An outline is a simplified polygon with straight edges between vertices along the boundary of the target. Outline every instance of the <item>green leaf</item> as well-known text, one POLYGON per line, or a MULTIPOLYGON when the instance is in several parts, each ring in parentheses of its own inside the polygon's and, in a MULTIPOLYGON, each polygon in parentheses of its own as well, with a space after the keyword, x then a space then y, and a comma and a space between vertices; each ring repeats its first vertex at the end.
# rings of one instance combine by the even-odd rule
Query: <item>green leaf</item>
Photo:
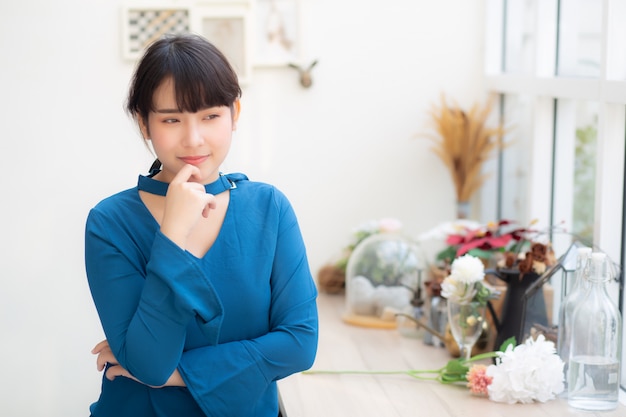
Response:
POLYGON ((456 257, 457 248, 453 246, 448 246, 448 247, 441 251, 437 254, 436 260, 441 261, 447 261, 445 260, 451 261, 455 259, 456 257))
POLYGON ((517 343, 516 342, 516 338, 513 336, 504 341, 501 346, 500 345, 499 351, 503 352, 506 351, 507 347, 510 345, 513 347, 515 347, 517 343))
POLYGON ((449 361, 445 367, 442 370, 440 377, 440 381, 444 383, 449 383, 462 381, 466 381, 466 375, 469 370, 469 367, 465 365, 463 360, 459 359, 454 359, 449 361))
POLYGON ((491 257, 494 252, 494 250, 485 250, 477 248, 476 248, 469 250, 467 253, 470 255, 480 258, 487 259, 491 258, 491 257))

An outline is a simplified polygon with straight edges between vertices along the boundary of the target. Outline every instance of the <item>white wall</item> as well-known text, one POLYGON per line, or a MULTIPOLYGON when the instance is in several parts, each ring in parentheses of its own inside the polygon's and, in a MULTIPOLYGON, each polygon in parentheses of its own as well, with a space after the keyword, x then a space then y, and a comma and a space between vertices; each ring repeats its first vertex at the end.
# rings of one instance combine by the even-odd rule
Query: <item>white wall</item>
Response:
MULTIPOLYGON (((0 356, 3 362, 0 383, 0 416, 87 416, 89 403, 96 399, 100 377, 89 349, 103 337, 88 291, 83 266, 83 228, 88 209, 110 193, 135 185, 137 173, 144 173, 152 160, 121 107, 132 66, 120 58, 119 0, 32 0, 0 3, 0 110, 0 168, 2 238, 0 256, 0 356)), ((467 106, 484 98, 482 68, 483 0, 388 0, 380 3, 357 0, 301 0, 303 59, 319 59, 311 90, 300 88, 295 71, 287 68, 255 68, 249 85, 244 88, 242 119, 226 170, 246 172, 252 179, 274 183, 289 196, 299 216, 314 273, 346 244, 353 229, 363 221, 390 216, 400 219, 412 236, 454 216, 454 194, 447 172, 429 149, 431 143, 414 135, 426 131, 426 113, 442 91, 467 106)))

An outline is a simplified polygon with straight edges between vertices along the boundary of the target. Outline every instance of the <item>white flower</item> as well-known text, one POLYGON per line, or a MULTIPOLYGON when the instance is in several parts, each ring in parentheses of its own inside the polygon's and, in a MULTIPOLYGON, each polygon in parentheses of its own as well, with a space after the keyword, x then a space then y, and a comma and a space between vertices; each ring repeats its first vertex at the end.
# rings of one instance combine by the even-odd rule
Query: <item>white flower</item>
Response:
POLYGON ((472 284, 484 280, 484 264, 479 258, 469 255, 465 255, 454 260, 451 266, 451 272, 450 276, 459 281, 468 284, 472 284))
POLYGON ((487 369, 487 375, 493 377, 492 383, 488 386, 489 397, 492 401, 512 404, 517 403, 530 403, 534 401, 545 402, 554 398, 564 390, 563 362, 557 354, 554 344, 550 341, 546 341, 544 335, 539 335, 536 340, 529 338, 526 342, 515 347, 508 346, 505 352, 500 352, 495 365, 490 365, 487 369))
POLYGON ((424 233, 420 234, 417 238, 418 241, 435 240, 445 240, 449 235, 456 234, 464 234, 466 230, 475 230, 482 227, 481 223, 471 220, 460 219, 454 221, 444 222, 424 233))
POLYGON ((449 276, 441 283, 441 296, 449 300, 457 302, 470 302, 477 292, 473 285, 468 285, 461 281, 457 280, 451 276, 449 276))
POLYGON ((441 295, 447 299, 458 302, 470 302, 477 293, 476 283, 481 282, 484 278, 484 265, 481 260, 476 257, 469 255, 465 255, 454 260, 451 266, 451 272, 449 276, 445 278, 441 285, 441 295))

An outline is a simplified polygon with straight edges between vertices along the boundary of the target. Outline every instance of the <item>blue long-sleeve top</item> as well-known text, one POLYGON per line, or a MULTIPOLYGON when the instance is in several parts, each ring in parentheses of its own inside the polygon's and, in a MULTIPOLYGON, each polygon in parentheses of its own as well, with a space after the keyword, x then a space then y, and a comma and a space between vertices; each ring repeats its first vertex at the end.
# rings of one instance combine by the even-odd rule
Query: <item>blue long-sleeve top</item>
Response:
POLYGON ((216 193, 229 188, 230 200, 222 227, 216 240, 204 257, 198 258, 179 247, 162 234, 158 224, 139 197, 139 190, 164 195, 168 185, 145 176, 139 176, 138 186, 106 198, 90 211, 86 224, 85 257, 88 282, 109 345, 118 363, 146 385, 119 376, 112 381, 103 376, 101 396, 90 408, 93 417, 205 416, 276 417, 278 413, 277 380, 310 367, 315 359, 318 326, 316 303, 317 291, 309 269, 304 245, 294 211, 285 196, 271 185, 249 181, 244 174, 231 174, 206 186, 208 192, 216 193), (187 387, 150 388, 164 384, 177 367, 187 387))

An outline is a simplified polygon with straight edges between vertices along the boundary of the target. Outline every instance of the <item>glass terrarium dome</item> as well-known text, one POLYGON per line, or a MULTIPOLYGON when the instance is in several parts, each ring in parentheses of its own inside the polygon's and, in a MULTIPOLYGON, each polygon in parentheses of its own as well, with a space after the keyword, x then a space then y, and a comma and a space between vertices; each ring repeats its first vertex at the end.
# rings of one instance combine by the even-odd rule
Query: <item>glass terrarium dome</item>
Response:
POLYGON ((395 321, 394 312, 402 311, 411 306, 414 299, 418 296, 420 287, 422 263, 417 245, 409 239, 397 233, 381 233, 370 236, 359 243, 350 256, 346 269, 346 308, 344 319, 348 323, 373 327, 395 327, 395 321))

